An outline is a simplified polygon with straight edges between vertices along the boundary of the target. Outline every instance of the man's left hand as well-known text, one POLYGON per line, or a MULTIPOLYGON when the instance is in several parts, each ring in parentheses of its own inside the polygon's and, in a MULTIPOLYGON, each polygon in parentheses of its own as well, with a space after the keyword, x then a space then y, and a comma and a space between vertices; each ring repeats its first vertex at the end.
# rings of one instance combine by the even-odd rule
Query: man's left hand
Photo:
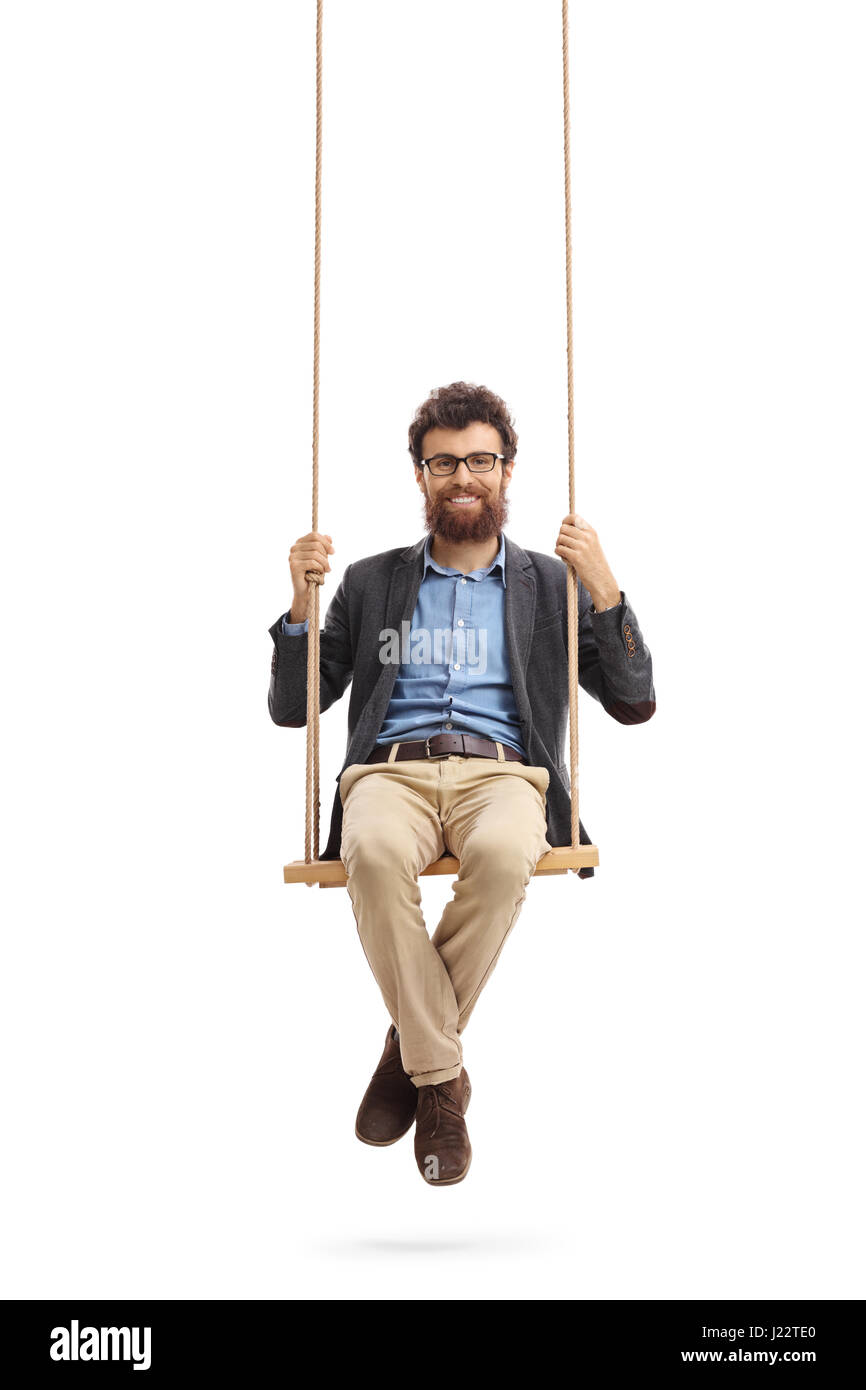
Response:
POLYGON ((596 530, 583 518, 575 513, 564 516, 554 552, 574 568, 581 582, 591 595, 595 609, 599 611, 620 602, 620 589, 603 553, 596 530))

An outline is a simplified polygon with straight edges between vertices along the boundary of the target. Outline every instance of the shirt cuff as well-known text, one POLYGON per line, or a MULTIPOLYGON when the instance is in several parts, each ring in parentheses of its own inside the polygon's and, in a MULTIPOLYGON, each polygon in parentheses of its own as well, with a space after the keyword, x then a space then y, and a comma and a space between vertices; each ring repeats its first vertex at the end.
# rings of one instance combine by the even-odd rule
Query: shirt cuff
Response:
POLYGON ((624 592, 620 590, 619 600, 614 604, 602 610, 597 610, 593 604, 590 605, 589 612, 591 616, 596 616, 607 613, 611 613, 620 608, 624 598, 624 592))
POLYGON ((308 631, 308 618, 301 623, 294 623, 288 622, 284 614, 282 621, 282 631, 284 635, 299 635, 308 631))

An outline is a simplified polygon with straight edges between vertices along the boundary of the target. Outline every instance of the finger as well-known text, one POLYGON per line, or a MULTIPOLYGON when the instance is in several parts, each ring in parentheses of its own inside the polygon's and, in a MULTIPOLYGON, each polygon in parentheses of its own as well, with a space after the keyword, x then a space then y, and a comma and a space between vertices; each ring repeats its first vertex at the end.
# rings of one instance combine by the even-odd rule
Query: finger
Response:
POLYGON ((326 547, 317 542, 311 541, 299 541, 292 548, 292 553, 299 556, 309 555, 318 553, 322 554, 326 554, 326 547))
POLYGON ((319 548, 305 547, 293 552, 290 556, 290 562, 300 568, 307 568, 311 566, 330 570, 327 555, 319 548))

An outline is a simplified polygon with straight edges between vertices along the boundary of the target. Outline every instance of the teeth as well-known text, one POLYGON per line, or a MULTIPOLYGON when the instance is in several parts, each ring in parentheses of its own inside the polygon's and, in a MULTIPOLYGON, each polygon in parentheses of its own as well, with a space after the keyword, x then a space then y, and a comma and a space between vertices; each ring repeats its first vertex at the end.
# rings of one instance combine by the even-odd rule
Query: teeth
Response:
POLYGON ((478 500, 477 497, 472 496, 470 497, 453 497, 449 499, 451 502, 462 505, 465 505, 473 503, 478 500))

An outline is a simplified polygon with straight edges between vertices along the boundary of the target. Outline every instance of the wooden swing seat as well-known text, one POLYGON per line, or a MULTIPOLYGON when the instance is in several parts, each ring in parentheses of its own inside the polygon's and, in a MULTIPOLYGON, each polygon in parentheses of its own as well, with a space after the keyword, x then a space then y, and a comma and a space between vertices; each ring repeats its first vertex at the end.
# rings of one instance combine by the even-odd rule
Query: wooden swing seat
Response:
MULTIPOLYGON (((330 860, 294 861, 284 866, 284 883, 305 883, 310 886, 331 887, 345 887, 347 882, 345 867, 340 859, 330 860)), ((585 867, 597 867, 599 863, 598 846, 583 843, 579 848, 568 846, 551 849, 539 859, 533 874, 562 874, 585 867)), ((451 855, 443 855, 421 871, 422 876, 456 875, 459 870, 459 861, 451 855)))

